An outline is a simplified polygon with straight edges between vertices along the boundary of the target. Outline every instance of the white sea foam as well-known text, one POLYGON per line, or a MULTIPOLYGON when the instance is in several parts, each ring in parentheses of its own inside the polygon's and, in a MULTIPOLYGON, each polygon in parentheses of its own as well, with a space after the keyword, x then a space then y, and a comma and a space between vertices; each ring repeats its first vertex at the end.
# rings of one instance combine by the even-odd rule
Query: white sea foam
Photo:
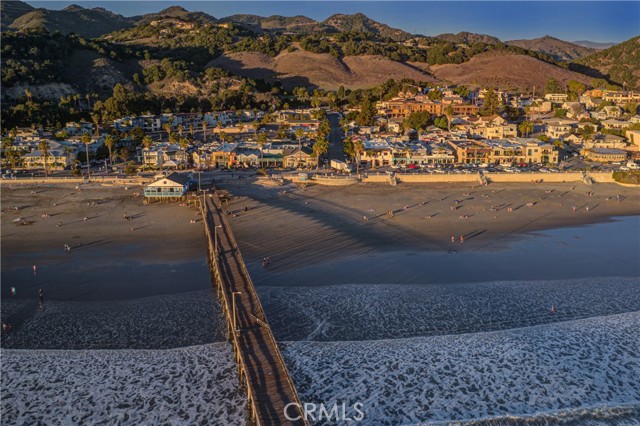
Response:
POLYGON ((421 422, 457 422, 489 424, 640 424, 640 312, 627 313, 517 329, 480 333, 370 341, 318 342, 299 341, 283 344, 283 352, 303 401, 329 404, 338 401, 363 402, 367 415, 365 424, 415 424, 421 422))
POLYGON ((281 340, 314 340, 319 341, 366 340, 482 332, 509 329, 640 310, 640 278, 591 278, 543 281, 510 281, 452 284, 396 285, 346 285, 307 287, 298 286, 258 287, 261 299, 276 335, 281 340), (555 305, 556 311, 552 316, 550 312, 551 305, 555 305))
POLYGON ((231 346, 221 342, 205 345, 163 350, 2 350, 2 425, 135 425, 186 424, 245 425, 245 399, 239 388, 231 346))

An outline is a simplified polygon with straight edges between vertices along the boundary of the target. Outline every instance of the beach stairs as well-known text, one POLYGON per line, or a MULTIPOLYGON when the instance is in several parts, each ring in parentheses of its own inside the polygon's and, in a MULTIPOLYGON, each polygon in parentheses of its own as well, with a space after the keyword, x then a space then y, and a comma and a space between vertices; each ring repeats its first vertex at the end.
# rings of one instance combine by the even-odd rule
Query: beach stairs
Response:
POLYGON ((478 174, 478 180, 481 185, 485 186, 489 184, 489 180, 485 174, 481 171, 479 171, 478 174))
POLYGON ((595 183, 594 179, 591 177, 585 172, 583 172, 581 177, 581 181, 586 185, 591 185, 595 183))

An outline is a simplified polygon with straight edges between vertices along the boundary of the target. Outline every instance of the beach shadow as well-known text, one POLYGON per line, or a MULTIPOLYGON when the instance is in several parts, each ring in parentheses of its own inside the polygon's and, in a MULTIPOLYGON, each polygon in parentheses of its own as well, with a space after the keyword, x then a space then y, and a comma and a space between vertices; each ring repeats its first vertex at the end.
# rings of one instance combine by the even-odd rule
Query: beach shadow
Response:
POLYGON ((80 249, 96 247, 109 244, 111 243, 111 241, 103 240, 97 240, 90 242, 86 243, 82 243, 76 246, 72 247, 73 250, 78 249, 80 249))
POLYGON ((484 229, 483 230, 479 230, 473 231, 463 236, 465 240, 471 239, 483 234, 488 230, 484 229))
POLYGON ((588 208, 591 210, 595 210, 599 205, 599 203, 594 205, 588 208))
POLYGON ((133 229, 134 231, 146 228, 151 226, 152 225, 148 224, 146 225, 145 225, 137 227, 133 227, 133 229))
POLYGON ((130 215, 129 218, 134 219, 136 219, 144 216, 148 213, 144 212, 140 212, 142 213, 137 213, 133 215, 130 215))

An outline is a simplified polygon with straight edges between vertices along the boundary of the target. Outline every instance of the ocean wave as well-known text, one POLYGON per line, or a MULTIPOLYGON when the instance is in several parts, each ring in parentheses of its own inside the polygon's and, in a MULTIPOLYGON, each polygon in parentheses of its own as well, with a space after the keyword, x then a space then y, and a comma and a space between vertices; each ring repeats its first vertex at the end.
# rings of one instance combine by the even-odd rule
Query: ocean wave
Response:
POLYGON ((2 401, 2 423, 15 425, 88 424, 96 425, 195 424, 244 425, 246 401, 239 387, 231 346, 225 342, 205 345, 166 350, 2 350, 2 401))
POLYGON ((621 424, 639 422, 640 390, 640 311, 622 314, 578 320, 519 329, 468 334, 371 341, 316 342, 300 341, 283 343, 283 352, 303 402, 332 404, 337 401, 362 402, 366 413, 364 424, 377 425, 448 423, 481 424, 510 424, 509 419, 521 418, 521 424, 562 424, 561 420, 550 418, 546 413, 573 410, 575 414, 584 409, 577 424, 621 424), (605 420, 597 407, 622 407, 632 408, 615 419, 615 410, 605 420), (539 423, 526 423, 528 417, 539 423))
POLYGON ((516 328, 640 310, 640 278, 618 277, 545 281, 506 281, 452 284, 396 285, 385 284, 365 285, 303 286, 257 287, 271 325, 279 340, 341 341, 346 340, 370 340, 483 332, 516 328), (550 313, 551 305, 555 305, 555 314, 550 313))

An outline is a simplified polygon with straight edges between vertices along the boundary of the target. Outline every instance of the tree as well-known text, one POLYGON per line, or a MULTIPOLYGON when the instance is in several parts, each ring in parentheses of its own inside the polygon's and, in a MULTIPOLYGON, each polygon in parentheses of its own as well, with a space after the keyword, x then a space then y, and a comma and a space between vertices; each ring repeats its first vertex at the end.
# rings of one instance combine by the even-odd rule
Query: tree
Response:
POLYGON ((168 138, 169 139, 171 135, 171 125, 168 123, 166 123, 162 125, 162 128, 167 132, 168 138))
POLYGON ((84 133, 81 139, 83 141, 81 142, 85 144, 86 160, 87 164, 87 179, 90 180, 90 167, 89 154, 89 150, 88 146, 91 142, 91 137, 88 133, 84 133))
POLYGON ((179 139, 179 143, 183 151, 183 158, 184 168, 188 167, 187 166, 187 153, 186 151, 189 144, 189 143, 188 139, 181 137, 179 139))
POLYGON ((578 130, 578 134, 579 134, 583 142, 583 143, 591 139, 595 131, 594 127, 589 125, 584 126, 578 130))
POLYGON ((113 162, 112 149, 115 141, 112 135, 107 135, 104 140, 104 144, 107 148, 109 152, 109 161, 111 165, 113 162))
POLYGON ((433 101, 438 100, 442 100, 442 93, 440 90, 434 89, 430 89, 427 95, 429 99, 433 101))
POLYGON ((327 153, 329 148, 329 143, 325 135, 321 135, 323 136, 317 137, 313 146, 313 150, 314 156, 316 156, 318 160, 318 169, 320 166, 320 162, 321 156, 327 153))
POLYGON ((479 111, 481 115, 487 116, 491 116, 497 113, 501 103, 500 99, 497 93, 493 89, 489 89, 485 92, 483 103, 479 111))
POLYGON ((143 147, 149 149, 153 144, 153 139, 149 136, 147 134, 142 140, 143 147))
POLYGON ((445 116, 447 119, 447 121, 448 131, 451 132, 451 124, 454 114, 453 107, 450 105, 448 105, 445 109, 445 116))
POLYGON ((376 154, 376 151, 371 149, 370 150, 366 150, 366 153, 369 158, 371 158, 372 169, 375 169, 376 163, 375 165, 375 160, 373 159, 376 154))
POLYGON ((425 111, 414 111, 405 118, 403 122, 403 128, 406 130, 413 129, 418 130, 422 129, 423 131, 428 126, 431 120, 431 117, 429 113, 425 111))
POLYGON ((261 162, 260 167, 262 167, 263 163, 264 144, 268 143, 268 136, 266 132, 262 132, 258 134, 257 138, 257 142, 260 147, 261 155, 261 162))
POLYGON ((369 126, 374 124, 374 120, 377 113, 377 111, 375 107, 368 97, 365 97, 360 107, 360 110, 356 116, 355 121, 360 126, 369 126))
POLYGON ((356 157, 356 173, 359 174, 359 169, 361 161, 361 155, 364 151, 364 146, 361 140, 357 140, 353 141, 353 150, 356 157))
POLYGON ((299 167, 302 162, 302 157, 301 159, 302 154, 301 147, 301 140, 304 135, 304 130, 300 127, 298 127, 295 132, 295 135, 298 141, 298 152, 299 150, 298 159, 298 165, 299 167))
POLYGON ((528 137, 529 133, 533 131, 533 123, 529 121, 524 121, 518 125, 518 128, 522 136, 523 135, 525 136, 523 137, 528 137))
POLYGON ((557 118, 565 118, 567 114, 567 109, 557 108, 554 111, 554 116, 557 118))
POLYGON ((571 95, 572 93, 572 99, 576 99, 586 91, 586 85, 575 80, 569 80, 568 83, 568 90, 571 95))
POLYGON ((558 81, 552 78, 548 79, 545 85, 545 94, 556 93, 561 93, 564 91, 562 87, 558 81))
POLYGON ((44 165, 45 177, 48 177, 48 154, 50 147, 49 143, 48 141, 43 139, 39 143, 39 148, 42 152, 44 159, 44 165))
POLYGON ((203 143, 206 144, 206 131, 208 126, 208 122, 205 120, 202 121, 203 135, 203 143))

